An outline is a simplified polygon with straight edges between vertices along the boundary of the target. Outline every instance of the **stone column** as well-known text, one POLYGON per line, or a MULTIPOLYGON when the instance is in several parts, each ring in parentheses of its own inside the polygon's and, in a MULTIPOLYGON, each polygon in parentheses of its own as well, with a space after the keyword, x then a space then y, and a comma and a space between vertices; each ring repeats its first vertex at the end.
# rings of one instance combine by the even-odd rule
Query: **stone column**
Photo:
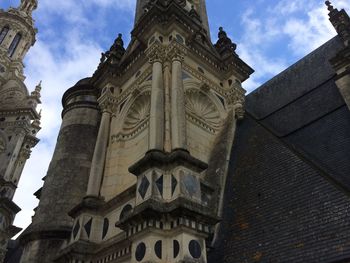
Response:
POLYGON ((171 115, 170 117, 171 111, 170 93, 171 81, 171 63, 167 61, 164 65, 164 77, 165 97, 165 123, 164 148, 165 152, 171 152, 171 115))
POLYGON ((151 100, 150 118, 149 139, 149 150, 159 150, 163 151, 164 147, 164 92, 163 69, 163 64, 162 64, 164 56, 163 48, 159 43, 155 43, 147 52, 150 59, 150 62, 153 66, 152 77, 151 100))
POLYGON ((113 99, 109 90, 106 90, 99 100, 99 103, 102 110, 102 116, 95 148, 91 166, 87 191, 87 196, 98 197, 100 193, 100 189, 103 177, 104 168, 109 136, 110 132, 110 128, 111 118, 113 110, 113 99))
POLYGON ((171 113, 172 149, 187 149, 186 128, 186 122, 185 101, 184 90, 182 76, 182 65, 184 50, 181 50, 181 48, 175 44, 172 44, 169 51, 169 55, 172 59, 172 71, 171 94, 171 113))

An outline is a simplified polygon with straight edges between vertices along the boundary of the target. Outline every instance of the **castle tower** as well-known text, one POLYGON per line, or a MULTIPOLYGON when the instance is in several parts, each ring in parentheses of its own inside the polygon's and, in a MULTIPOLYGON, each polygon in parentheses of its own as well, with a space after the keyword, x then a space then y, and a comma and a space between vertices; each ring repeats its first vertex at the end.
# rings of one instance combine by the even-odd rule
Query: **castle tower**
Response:
POLYGON ((225 184, 227 168, 227 158, 232 146, 227 142, 233 140, 237 120, 244 117, 244 90, 240 84, 254 71, 235 54, 236 46, 221 27, 216 45, 211 43, 204 0, 191 1, 183 0, 169 1, 165 0, 139 1, 137 5, 135 24, 130 45, 125 49, 121 34, 117 37, 110 50, 102 54, 100 65, 92 77, 80 81, 63 96, 63 120, 55 151, 42 189, 39 193, 40 202, 31 225, 20 238, 25 249, 21 262, 203 262, 207 262, 207 252, 215 234, 215 228, 220 218, 223 190, 225 184))
POLYGON ((10 8, 8 11, 0 10, 0 262, 2 262, 6 251, 7 241, 21 230, 12 225, 16 214, 20 209, 12 200, 23 170, 26 161, 30 156, 31 148, 35 146, 38 142, 36 135, 40 128, 40 114, 35 110, 40 101, 41 84, 38 85, 33 92, 29 93, 27 88, 24 83, 23 66, 23 59, 29 49, 35 42, 36 29, 34 27, 34 22, 31 15, 33 10, 37 7, 37 0, 22 0, 20 7, 16 8, 10 8))

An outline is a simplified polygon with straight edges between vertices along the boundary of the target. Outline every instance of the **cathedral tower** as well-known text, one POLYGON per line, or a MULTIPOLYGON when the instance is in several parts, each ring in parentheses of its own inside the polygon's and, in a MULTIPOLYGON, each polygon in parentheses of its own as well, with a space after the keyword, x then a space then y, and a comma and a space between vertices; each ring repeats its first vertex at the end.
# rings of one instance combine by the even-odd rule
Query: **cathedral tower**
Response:
POLYGON ((240 84, 254 71, 235 54, 236 46, 221 27, 216 45, 211 43, 205 0, 154 0, 148 1, 138 0, 134 28, 129 46, 125 49, 121 34, 117 37, 110 50, 102 54, 100 64, 92 77, 80 81, 63 96, 63 120, 55 151, 43 187, 39 193, 40 202, 31 225, 20 238, 25 247, 21 262, 172 262, 207 262, 207 254, 214 239, 222 208, 222 198, 227 169, 227 157, 230 150, 237 121, 243 117, 245 91, 240 84))
POLYGON ((23 66, 23 59, 29 49, 35 42, 36 31, 32 17, 32 12, 37 6, 37 0, 22 0, 19 8, 10 8, 8 11, 0 10, 0 263, 3 260, 8 240, 20 231, 20 229, 12 225, 16 214, 20 209, 12 200, 19 180, 26 161, 30 157, 31 148, 35 146, 38 142, 36 135, 40 128, 40 114, 35 110, 40 101, 41 84, 38 85, 33 92, 29 93, 24 83, 23 66))

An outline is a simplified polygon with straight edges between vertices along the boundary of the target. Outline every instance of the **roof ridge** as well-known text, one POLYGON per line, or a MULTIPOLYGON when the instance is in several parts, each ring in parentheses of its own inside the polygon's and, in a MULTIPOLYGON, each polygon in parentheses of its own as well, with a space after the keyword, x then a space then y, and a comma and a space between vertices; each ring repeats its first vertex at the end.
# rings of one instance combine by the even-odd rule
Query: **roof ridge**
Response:
POLYGON ((268 132, 276 139, 279 141, 298 158, 313 169, 317 171, 322 177, 336 188, 337 188, 342 192, 349 197, 350 197, 350 191, 343 185, 335 179, 323 168, 311 159, 306 156, 299 151, 291 144, 287 142, 282 138, 275 134, 273 130, 259 120, 254 117, 251 113, 247 112, 245 113, 252 119, 260 126, 268 132))
MULTIPOLYGON (((333 80, 336 76, 336 74, 333 75, 333 76, 321 83, 315 87, 306 92, 299 96, 294 99, 286 104, 267 114, 266 115, 261 117, 262 118, 254 117, 258 120, 261 121, 265 120, 276 113, 276 112, 280 111, 294 103, 304 97, 304 96, 309 94, 315 91, 320 88, 320 87, 333 80)), ((344 103, 342 106, 345 105, 345 100, 344 103)), ((252 113, 251 113, 252 115, 254 114, 252 113)))
POLYGON ((337 35, 335 35, 335 36, 328 40, 317 48, 312 51, 289 66, 273 77, 261 85, 249 94, 252 94, 259 91, 261 89, 262 89, 270 83, 277 79, 281 76, 285 74, 284 73, 295 67, 307 58, 312 56, 325 46, 331 42, 336 38, 339 36, 337 35))

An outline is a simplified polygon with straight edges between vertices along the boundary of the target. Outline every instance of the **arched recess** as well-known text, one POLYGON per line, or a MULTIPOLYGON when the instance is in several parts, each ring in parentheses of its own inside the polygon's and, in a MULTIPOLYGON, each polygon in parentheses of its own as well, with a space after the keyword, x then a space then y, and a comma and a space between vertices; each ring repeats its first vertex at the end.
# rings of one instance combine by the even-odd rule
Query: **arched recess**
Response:
POLYGON ((209 89, 201 89, 201 82, 194 80, 186 80, 184 83, 185 88, 185 92, 186 114, 198 120, 194 120, 197 124, 211 132, 216 133, 221 127, 224 120, 227 116, 227 112, 219 98, 212 93, 209 89))
POLYGON ((138 129, 144 130, 142 129, 146 127, 141 128, 142 124, 149 125, 141 120, 146 120, 149 118, 151 85, 148 83, 142 86, 137 90, 130 94, 128 98, 123 101, 119 106, 119 112, 117 116, 112 124, 111 131, 112 137, 112 141, 121 140, 126 140, 130 139, 137 134, 138 129), (142 92, 138 91, 142 89, 142 92))
POLYGON ((8 55, 12 58, 15 53, 22 39, 22 33, 17 33, 13 39, 9 47, 8 51, 8 55))
POLYGON ((111 141, 109 146, 109 150, 106 162, 105 177, 103 181, 103 185, 101 191, 102 195, 108 200, 114 197, 127 189, 136 183, 136 177, 129 172, 128 168, 144 155, 148 149, 148 139, 149 135, 148 130, 149 125, 150 103, 150 90, 148 87, 144 87, 141 92, 137 91, 133 92, 128 99, 124 103, 123 107, 117 117, 112 124, 111 129, 111 141))
POLYGON ((5 39, 10 29, 8 25, 6 25, 1 29, 0 36, 0 44, 2 44, 2 43, 5 39))
POLYGON ((223 124, 227 116, 227 112, 217 96, 208 88, 203 87, 201 82, 194 80, 184 80, 185 93, 186 115, 187 147, 193 156, 205 162, 209 160, 211 152, 214 146, 215 140, 217 136, 220 132, 223 126, 223 124))

